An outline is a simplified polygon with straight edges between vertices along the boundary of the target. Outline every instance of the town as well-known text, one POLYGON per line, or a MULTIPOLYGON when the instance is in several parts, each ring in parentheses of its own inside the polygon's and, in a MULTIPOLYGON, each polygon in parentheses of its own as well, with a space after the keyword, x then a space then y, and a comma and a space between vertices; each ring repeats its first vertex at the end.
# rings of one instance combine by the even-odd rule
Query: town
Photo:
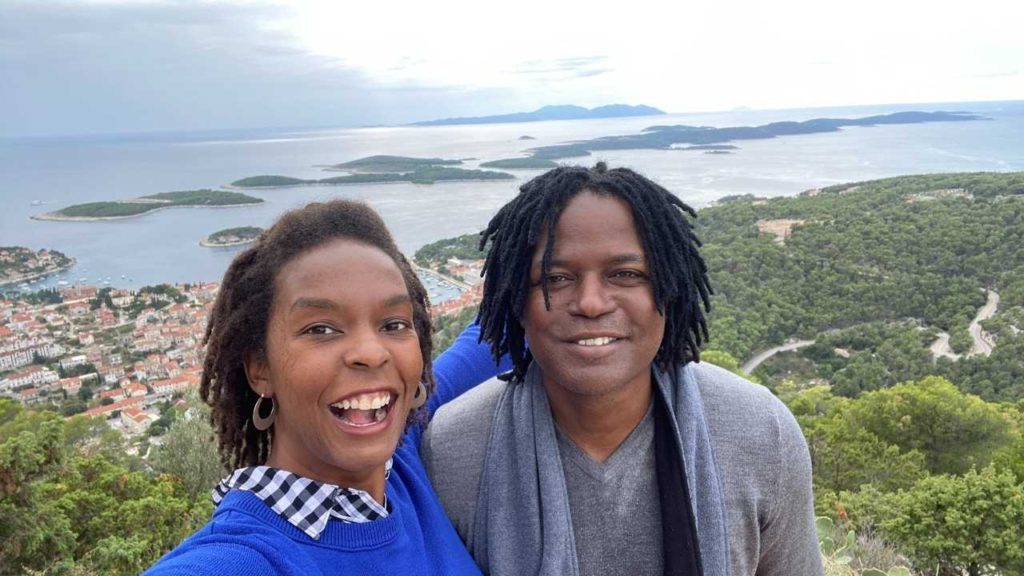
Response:
MULTIPOLYGON (((10 293, 0 299, 0 396, 12 397, 28 407, 54 410, 69 418, 78 415, 106 419, 111 427, 130 437, 160 435, 166 428, 165 412, 172 408, 186 409, 185 394, 198 389, 202 372, 204 335, 208 314, 218 293, 218 283, 148 286, 135 290, 87 285, 60 286, 31 293, 10 293)), ((456 315, 479 302, 482 285, 479 274, 481 261, 468 262, 452 258, 445 263, 442 274, 435 269, 417 269, 434 301, 441 292, 434 287, 446 287, 445 298, 430 307, 435 320, 456 315)))

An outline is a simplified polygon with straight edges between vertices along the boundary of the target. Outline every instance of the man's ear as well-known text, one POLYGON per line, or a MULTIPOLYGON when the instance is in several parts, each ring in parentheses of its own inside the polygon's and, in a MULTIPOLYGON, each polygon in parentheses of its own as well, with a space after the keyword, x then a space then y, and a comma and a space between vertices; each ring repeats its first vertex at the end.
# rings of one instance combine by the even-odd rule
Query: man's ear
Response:
POLYGON ((263 353, 252 352, 246 354, 243 364, 244 370, 250 387, 257 395, 270 397, 274 396, 270 381, 268 364, 263 353))

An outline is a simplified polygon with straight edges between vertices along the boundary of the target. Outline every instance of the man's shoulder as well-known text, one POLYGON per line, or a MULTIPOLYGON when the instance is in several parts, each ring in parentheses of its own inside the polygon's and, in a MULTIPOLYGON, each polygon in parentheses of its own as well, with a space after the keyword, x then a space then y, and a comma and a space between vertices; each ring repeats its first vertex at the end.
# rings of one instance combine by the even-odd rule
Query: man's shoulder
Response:
POLYGON ((436 438, 446 438, 452 435, 461 435, 471 432, 489 430, 493 415, 494 409, 502 392, 511 384, 494 377, 469 390, 454 400, 440 407, 431 418, 427 433, 436 438))
POLYGON ((697 382, 706 414, 711 418, 726 416, 731 420, 743 421, 747 425, 758 423, 766 425, 775 425, 781 413, 789 413, 787 408, 771 391, 764 387, 725 369, 706 362, 699 362, 688 365, 697 382))
POLYGON ((435 490, 462 539, 468 544, 472 541, 472 520, 475 514, 476 503, 487 445, 496 404, 505 388, 511 384, 493 377, 443 406, 433 416, 424 434, 420 447, 421 455, 435 490))

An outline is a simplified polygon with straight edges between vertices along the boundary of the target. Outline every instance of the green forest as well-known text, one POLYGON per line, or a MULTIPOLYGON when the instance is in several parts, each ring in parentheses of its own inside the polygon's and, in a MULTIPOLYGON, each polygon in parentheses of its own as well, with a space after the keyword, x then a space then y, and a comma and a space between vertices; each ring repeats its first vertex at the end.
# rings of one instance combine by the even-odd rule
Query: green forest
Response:
MULTIPOLYGON (((835 186, 783 198, 731 197, 700 211, 697 224, 714 287, 711 338, 701 358, 737 372, 760 351, 798 340, 805 344, 797 350, 772 355, 748 376, 767 386, 789 406, 804 431, 812 456, 820 541, 828 575, 1007 576, 1024 574, 1024 329, 1024 173, 910 176, 835 186), (999 298, 993 315, 979 323, 994 347, 979 353, 969 328, 993 293, 999 298), (934 348, 945 336, 950 349, 940 354, 934 348)), ((103 422, 27 409, 0 399, 0 570, 14 574, 135 574, 204 522, 211 511, 208 490, 221 473, 202 408, 192 398, 191 407, 164 410, 166 434, 131 446, 103 422)), ((478 256, 474 234, 430 244, 415 256, 424 265, 478 256)), ((437 321, 438 348, 442 348, 473 315, 472 311, 437 321)))

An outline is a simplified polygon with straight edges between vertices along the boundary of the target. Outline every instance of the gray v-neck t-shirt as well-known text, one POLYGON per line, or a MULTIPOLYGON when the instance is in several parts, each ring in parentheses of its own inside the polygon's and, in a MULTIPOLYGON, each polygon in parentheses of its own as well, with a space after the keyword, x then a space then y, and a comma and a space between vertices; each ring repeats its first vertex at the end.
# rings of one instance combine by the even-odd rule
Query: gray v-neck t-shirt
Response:
POLYGON ((580 575, 659 575, 663 573, 663 552, 660 501, 655 467, 653 402, 643 419, 615 451, 603 462, 595 461, 556 427, 559 448, 566 481, 580 575))

